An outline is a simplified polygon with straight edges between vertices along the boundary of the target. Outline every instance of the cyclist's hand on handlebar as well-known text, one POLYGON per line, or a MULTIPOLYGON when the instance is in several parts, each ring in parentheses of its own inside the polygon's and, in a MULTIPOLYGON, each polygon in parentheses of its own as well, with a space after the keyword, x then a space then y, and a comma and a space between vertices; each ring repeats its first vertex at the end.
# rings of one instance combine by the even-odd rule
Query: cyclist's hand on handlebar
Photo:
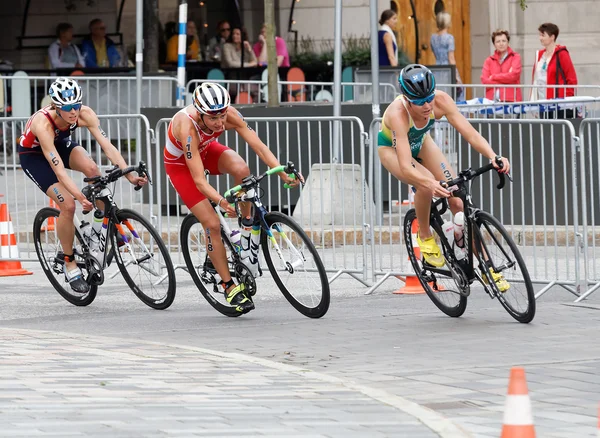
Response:
POLYGON ((235 208, 233 205, 229 204, 225 198, 221 198, 217 206, 221 208, 226 213, 228 217, 237 217, 237 213, 235 208))
POLYGON ((510 164, 507 158, 499 156, 498 156, 491 160, 494 167, 500 173, 508 174, 510 170, 510 164), (499 161, 503 164, 498 164, 500 163, 497 161, 499 161))
POLYGON ((290 176, 284 173, 281 173, 280 176, 281 180, 291 188, 296 187, 302 183, 304 183, 304 179, 300 173, 298 178, 297 179, 295 175, 290 176))
POLYGON ((147 184, 148 180, 147 176, 142 177, 133 175, 133 173, 126 174, 126 178, 130 181, 129 182, 135 186, 143 186, 147 184))
POLYGON ((447 198, 451 196, 451 192, 447 188, 446 181, 438 181, 433 179, 428 181, 428 182, 424 187, 425 190, 431 193, 433 197, 442 198, 447 198))
POLYGON ((94 207, 93 205, 86 197, 83 193, 80 193, 80 195, 77 199, 81 204, 84 212, 88 212, 92 211, 94 207))

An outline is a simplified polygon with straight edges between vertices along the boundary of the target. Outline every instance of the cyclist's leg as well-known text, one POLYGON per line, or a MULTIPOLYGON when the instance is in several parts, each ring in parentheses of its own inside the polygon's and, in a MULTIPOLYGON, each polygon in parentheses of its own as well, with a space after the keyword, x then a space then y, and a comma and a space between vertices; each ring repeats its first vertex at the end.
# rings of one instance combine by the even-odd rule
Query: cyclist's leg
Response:
MULTIPOLYGON (((97 165, 82 146, 75 142, 71 142, 71 146, 69 148, 68 162, 71 169, 81 172, 88 178, 101 175, 99 167, 97 165)), ((100 210, 104 210, 104 203, 100 201, 97 201, 97 205, 100 210)))
MULTIPOLYGON (((456 173, 449 163, 446 157, 432 139, 430 135, 426 135, 420 152, 418 156, 422 164, 433 176, 435 178, 440 181, 444 180, 447 181, 456 177, 456 173)), ((447 200, 453 214, 463 210, 463 204, 461 198, 451 197, 447 200)), ((419 212, 417 209, 417 217, 419 212)))

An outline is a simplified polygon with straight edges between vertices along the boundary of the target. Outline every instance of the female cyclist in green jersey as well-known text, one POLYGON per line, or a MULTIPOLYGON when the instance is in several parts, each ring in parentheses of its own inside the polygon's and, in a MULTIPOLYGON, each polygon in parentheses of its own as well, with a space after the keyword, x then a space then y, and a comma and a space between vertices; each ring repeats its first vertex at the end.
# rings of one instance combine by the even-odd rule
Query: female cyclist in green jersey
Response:
MULTIPOLYGON (((431 71, 423 65, 412 64, 405 67, 400 73, 399 80, 401 94, 385 111, 378 138, 378 153, 383 166, 393 175, 404 183, 412 185, 415 189, 415 207, 420 229, 417 238, 421 253, 426 263, 438 267, 444 266, 445 261, 440 249, 431 233, 429 220, 432 197, 448 197, 450 208, 453 214, 463 210, 462 199, 450 196, 450 192, 439 183, 456 177, 455 173, 446 158, 428 133, 436 121, 445 116, 447 120, 475 150, 490 160, 498 168, 494 160, 497 155, 486 140, 479 134, 459 111, 453 99, 446 93, 435 89, 435 79, 431 71)), ((500 288, 505 290, 510 287, 501 274, 491 273, 500 288)), ((508 173, 511 168, 507 158, 502 158, 503 166, 498 172, 508 173)))

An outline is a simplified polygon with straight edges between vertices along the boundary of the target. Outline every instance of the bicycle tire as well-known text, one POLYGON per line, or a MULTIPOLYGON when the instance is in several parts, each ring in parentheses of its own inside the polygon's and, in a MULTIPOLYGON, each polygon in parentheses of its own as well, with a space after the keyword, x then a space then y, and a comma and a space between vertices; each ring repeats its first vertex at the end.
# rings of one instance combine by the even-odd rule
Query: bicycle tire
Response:
POLYGON ((455 284, 452 277, 447 277, 432 272, 431 277, 435 281, 428 281, 424 277, 426 270, 420 263, 415 254, 412 239, 412 227, 413 221, 417 220, 414 208, 406 213, 404 220, 404 238, 409 258, 415 273, 427 295, 431 300, 442 312, 451 317, 459 317, 464 314, 467 304, 467 297, 449 289, 444 291, 445 282, 445 278, 448 278, 448 284, 455 284), (444 302, 442 297, 456 297, 457 301, 455 305, 450 305, 444 302), (438 281, 443 284, 438 286, 438 281), (436 291, 431 283, 435 285, 436 291))
MULTIPOLYGON (((33 228, 34 244, 39 261, 46 276, 54 288, 65 300, 74 305, 79 306, 86 306, 92 303, 96 297, 98 285, 91 285, 88 293, 84 295, 74 295, 66 282, 64 284, 66 288, 64 287, 55 275, 55 271, 49 266, 47 257, 43 255, 45 253, 43 245, 42 235, 49 236, 47 233, 53 233, 54 239, 60 248, 60 242, 55 231, 43 231, 42 227, 45 221, 50 218, 55 218, 55 224, 60 212, 58 209, 48 207, 40 209, 34 219, 33 228)), ((75 240, 81 245, 83 240, 75 226, 75 240)), ((82 266, 82 272, 88 273, 82 266)), ((48 239, 43 239, 47 244, 48 239)), ((58 274, 64 278, 64 274, 58 274)))
MULTIPOLYGON (((199 276, 199 272, 203 269, 204 258, 199 258, 197 266, 194 262, 195 254, 192 254, 190 246, 190 233, 194 225, 199 224, 198 220, 193 214, 189 214, 183 219, 180 230, 180 242, 181 248, 188 272, 192 278, 196 286, 208 303, 216 310, 222 314, 229 317, 237 317, 243 315, 231 306, 218 301, 199 276)), ((229 242, 225 237, 222 229, 221 231, 221 237, 227 249, 229 242)))
MULTIPOLYGON (((477 255, 480 265, 486 264, 481 255, 485 253, 490 254, 489 246, 485 245, 486 252, 481 242, 481 227, 487 225, 487 231, 491 237, 495 235, 490 232, 489 226, 495 228, 508 246, 514 257, 516 262, 513 266, 518 267, 521 273, 522 278, 517 281, 510 281, 511 287, 506 292, 501 292, 492 280, 487 272, 482 271, 482 275, 486 278, 488 285, 494 285, 492 288, 497 298, 508 313, 516 320, 522 323, 528 323, 532 321, 535 315, 536 309, 536 303, 534 291, 527 268, 518 248, 510 235, 500 221, 490 214, 484 211, 480 211, 476 214, 475 223, 479 229, 479 232, 475 232, 475 242, 477 250, 477 255), (514 293, 517 284, 522 281, 525 286, 527 299, 527 309, 523 311, 516 310, 512 304, 508 301, 508 297, 514 293)), ((501 273, 504 275, 516 272, 504 269, 501 273)), ((498 246, 502 246, 495 237, 493 239, 498 246)), ((505 248, 501 248, 501 253, 506 254, 505 248)))
MULTIPOLYGON (((263 254, 269 270, 281 292, 294 308, 307 317, 315 318, 319 318, 323 316, 327 313, 330 303, 330 291, 328 278, 322 261, 313 243, 297 222, 290 217, 279 212, 270 212, 265 216, 265 220, 270 229, 274 224, 279 223, 288 227, 293 231, 306 247, 312 256, 321 285, 322 290, 319 302, 315 306, 310 307, 299 301, 294 295, 294 291, 289 290, 281 277, 280 272, 276 267, 269 251, 269 239, 264 229, 261 235, 261 245, 263 250, 263 254)), ((294 274, 286 270, 290 274, 294 274)))
MULTIPOLYGON (((168 284, 166 291, 162 296, 151 296, 142 289, 143 285, 137 284, 143 281, 141 277, 139 282, 135 280, 127 269, 127 260, 123 260, 123 255, 119 249, 117 241, 118 231, 114 223, 111 227, 111 236, 112 246, 117 264, 122 275, 129 287, 142 302, 153 309, 162 310, 166 309, 173 303, 176 293, 176 278, 174 268, 167 248, 158 232, 147 219, 135 211, 127 209, 122 209, 117 211, 116 215, 120 223, 127 220, 132 220, 138 222, 146 231, 150 235, 162 258, 162 261, 157 261, 157 266, 162 267, 163 262, 166 270, 168 284)), ((148 269, 143 268, 141 264, 136 264, 144 271, 153 275, 155 274, 148 269)), ((143 239, 144 234, 137 226, 136 233, 143 239)), ((131 246, 135 243, 135 237, 129 241, 131 246)), ((136 261, 142 259, 135 254, 136 261)), ((142 250, 147 248, 144 243, 142 250)), ((164 275, 160 269, 161 274, 160 278, 164 275)), ((128 240, 132 234, 129 232, 128 240)), ((152 270, 156 272, 153 265, 152 270)), ((155 260, 151 255, 150 259, 155 260)), ((150 283, 152 286, 152 279, 150 283)))

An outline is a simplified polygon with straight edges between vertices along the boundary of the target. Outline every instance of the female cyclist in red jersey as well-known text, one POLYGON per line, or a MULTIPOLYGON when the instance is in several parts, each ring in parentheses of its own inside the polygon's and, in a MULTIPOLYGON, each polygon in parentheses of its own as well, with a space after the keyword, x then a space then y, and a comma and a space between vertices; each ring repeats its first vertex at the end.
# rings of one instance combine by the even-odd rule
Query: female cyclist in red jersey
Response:
MULTIPOLYGON (((101 127, 97 115, 91 108, 82 105, 82 91, 77 82, 69 78, 59 78, 50 85, 49 93, 52 103, 33 114, 27 122, 24 133, 20 137, 18 149, 21 167, 30 179, 48 196, 54 200, 60 211, 56 226, 57 234, 63 250, 65 263, 63 267, 66 279, 75 293, 86 294, 89 290, 89 285, 83 278, 82 273, 73 258, 74 224, 75 200, 80 202, 84 211, 90 211, 93 207, 67 173, 66 169, 78 170, 88 177, 100 176, 100 171, 85 149, 70 137, 77 127, 86 127, 112 163, 124 169, 128 166, 117 148, 112 144, 101 127)), ((131 173, 125 176, 133 185, 144 185, 147 181, 147 177, 141 178, 131 173)))
MULTIPOLYGON (((251 173, 245 161, 233 150, 219 143, 216 139, 226 130, 233 129, 242 137, 266 165, 272 168, 280 165, 277 159, 256 133, 244 120, 241 114, 231 106, 230 95, 220 84, 205 82, 196 88, 193 94, 193 104, 186 106, 175 115, 168 126, 168 138, 164 153, 165 168, 173 186, 191 212, 195 215, 206 231, 207 250, 210 260, 222 280, 221 285, 224 289, 226 300, 242 314, 254 309, 254 304, 246 292, 243 284, 236 285, 230 275, 224 246, 220 236, 220 224, 219 219, 209 200, 214 202, 231 216, 236 216, 235 210, 227 202, 208 182, 205 176, 205 169, 213 175, 227 174, 232 175, 237 185, 251 173)), ((279 177, 286 183, 292 186, 298 185, 300 181, 289 177, 282 172, 279 177)))

